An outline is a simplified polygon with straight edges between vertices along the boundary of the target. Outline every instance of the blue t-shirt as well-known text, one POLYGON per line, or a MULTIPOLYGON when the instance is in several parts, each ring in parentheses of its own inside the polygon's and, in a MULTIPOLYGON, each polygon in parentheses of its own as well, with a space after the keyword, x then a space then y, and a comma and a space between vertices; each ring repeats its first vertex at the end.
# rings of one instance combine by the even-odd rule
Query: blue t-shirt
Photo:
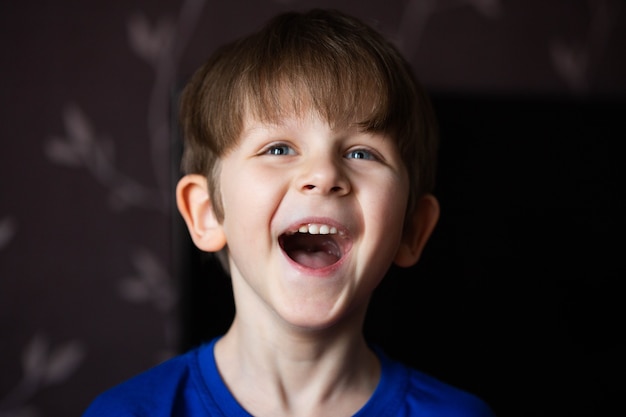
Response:
MULTIPOLYGON (((237 402, 224 383, 218 371, 213 352, 216 339, 210 342, 165 362, 114 387, 98 396, 84 413, 83 417, 169 416, 184 417, 205 417, 209 416, 232 417, 252 417, 249 413, 237 402)), ((493 413, 485 403, 475 396, 446 384, 389 358, 381 352, 377 352, 382 366, 381 378, 371 398, 353 417, 406 417, 410 416, 429 417, 494 417, 493 413)))

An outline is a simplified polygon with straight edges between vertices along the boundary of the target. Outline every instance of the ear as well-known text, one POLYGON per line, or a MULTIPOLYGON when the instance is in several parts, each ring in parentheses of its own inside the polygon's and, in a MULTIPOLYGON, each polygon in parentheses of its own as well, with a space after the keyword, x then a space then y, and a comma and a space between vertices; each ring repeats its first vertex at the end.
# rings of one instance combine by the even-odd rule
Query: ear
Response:
POLYGON ((215 215, 210 197, 206 178, 200 175, 193 174, 185 176, 179 180, 176 190, 176 200, 179 211, 186 223, 193 241, 196 246, 200 249, 207 252, 216 252, 222 249, 226 244, 226 240, 222 226, 215 215))
POLYGON ((426 244, 439 218, 440 210, 438 201, 432 194, 428 194, 420 198, 415 211, 408 220, 410 225, 405 232, 395 258, 394 263, 401 267, 409 267, 417 263, 426 244))

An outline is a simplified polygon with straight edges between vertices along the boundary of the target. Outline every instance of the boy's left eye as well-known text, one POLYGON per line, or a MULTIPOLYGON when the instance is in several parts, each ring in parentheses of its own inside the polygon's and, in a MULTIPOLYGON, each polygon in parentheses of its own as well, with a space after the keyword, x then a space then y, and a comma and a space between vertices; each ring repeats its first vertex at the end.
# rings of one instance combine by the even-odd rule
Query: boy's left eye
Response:
POLYGON ((356 150, 349 151, 346 155, 345 157, 349 159, 357 159, 376 160, 378 159, 374 153, 370 151, 363 149, 354 149, 356 150))

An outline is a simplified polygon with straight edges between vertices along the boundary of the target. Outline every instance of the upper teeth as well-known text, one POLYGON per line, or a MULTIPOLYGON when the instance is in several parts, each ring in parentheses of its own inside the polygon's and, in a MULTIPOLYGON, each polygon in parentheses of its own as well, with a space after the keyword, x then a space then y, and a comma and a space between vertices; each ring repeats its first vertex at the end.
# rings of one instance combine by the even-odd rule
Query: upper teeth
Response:
POLYGON ((320 234, 336 234, 338 233, 337 229, 338 228, 323 224, 306 224, 308 225, 303 225, 299 228, 298 232, 302 233, 315 234, 313 235, 320 234))

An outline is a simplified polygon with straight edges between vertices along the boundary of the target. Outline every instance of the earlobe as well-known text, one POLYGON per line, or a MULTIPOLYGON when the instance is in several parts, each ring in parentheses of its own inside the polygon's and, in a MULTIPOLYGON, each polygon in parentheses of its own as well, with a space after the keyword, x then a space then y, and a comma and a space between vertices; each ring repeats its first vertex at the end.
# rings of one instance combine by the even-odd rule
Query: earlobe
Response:
POLYGON ((176 190, 176 198, 178 209, 187 226, 194 244, 200 249, 207 252, 216 252, 222 249, 226 244, 226 240, 222 226, 215 216, 212 203, 209 192, 206 178, 200 175, 194 174, 184 176, 179 180, 176 190))
POLYGON ((394 260, 395 264, 401 267, 409 267, 417 263, 421 255, 422 251, 431 235, 439 218, 440 210, 438 200, 432 194, 428 194, 420 198, 416 210, 411 216, 409 226, 405 232, 401 243, 394 260))

